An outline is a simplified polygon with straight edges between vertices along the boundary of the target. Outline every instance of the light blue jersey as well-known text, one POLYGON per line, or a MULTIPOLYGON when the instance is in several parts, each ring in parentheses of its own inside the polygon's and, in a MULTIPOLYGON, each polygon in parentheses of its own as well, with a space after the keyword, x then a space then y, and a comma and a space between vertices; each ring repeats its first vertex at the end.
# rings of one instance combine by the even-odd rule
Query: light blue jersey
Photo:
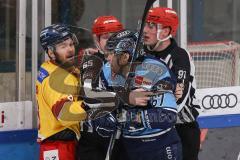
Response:
POLYGON ((175 78, 170 72, 170 71, 167 67, 164 62, 155 59, 150 57, 143 57, 140 62, 136 66, 133 79, 131 82, 131 88, 143 88, 147 91, 153 91, 155 94, 151 98, 149 102, 147 107, 140 108, 138 107, 131 108, 129 107, 127 111, 127 122, 124 126, 123 131, 123 136, 127 138, 142 138, 158 136, 163 134, 171 130, 174 125, 176 121, 177 111, 177 106, 175 97, 173 92, 175 88, 176 83, 175 78))

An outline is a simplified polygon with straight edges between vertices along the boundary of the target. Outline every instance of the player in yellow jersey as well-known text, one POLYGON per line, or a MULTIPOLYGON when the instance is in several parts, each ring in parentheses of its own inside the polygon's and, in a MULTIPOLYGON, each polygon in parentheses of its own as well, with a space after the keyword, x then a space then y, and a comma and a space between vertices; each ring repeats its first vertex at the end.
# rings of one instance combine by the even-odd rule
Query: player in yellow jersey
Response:
POLYGON ((77 158, 75 153, 76 141, 80 136, 79 122, 87 117, 84 109, 84 105, 82 101, 77 100, 80 87, 78 75, 76 76, 78 72, 74 65, 75 50, 75 46, 78 42, 74 34, 70 32, 69 28, 67 26, 60 24, 55 24, 43 29, 40 34, 40 41, 43 48, 49 56, 50 60, 43 63, 39 70, 36 87, 36 96, 38 105, 39 125, 38 134, 40 145, 40 160, 47 159, 74 160, 77 158))

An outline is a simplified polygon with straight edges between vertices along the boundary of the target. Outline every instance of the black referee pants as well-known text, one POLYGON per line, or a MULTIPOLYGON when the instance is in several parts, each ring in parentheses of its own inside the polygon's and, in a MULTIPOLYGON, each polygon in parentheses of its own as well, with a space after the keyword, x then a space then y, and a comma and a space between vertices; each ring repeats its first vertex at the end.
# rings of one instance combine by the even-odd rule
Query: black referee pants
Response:
POLYGON ((180 138, 182 143, 182 147, 183 155, 182 154, 183 160, 198 160, 198 155, 200 148, 200 131, 198 123, 195 120, 194 122, 181 124, 177 124, 175 125, 180 138))

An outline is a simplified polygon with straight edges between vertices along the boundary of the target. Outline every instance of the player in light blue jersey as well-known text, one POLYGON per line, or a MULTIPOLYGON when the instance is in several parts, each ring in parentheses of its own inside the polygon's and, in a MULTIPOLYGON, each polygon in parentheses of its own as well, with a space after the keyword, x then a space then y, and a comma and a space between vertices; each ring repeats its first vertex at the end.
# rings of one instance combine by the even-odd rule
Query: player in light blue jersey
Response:
POLYGON ((166 63, 149 56, 142 56, 137 58, 133 63, 129 63, 132 59, 137 39, 136 34, 128 30, 121 31, 111 36, 107 43, 107 48, 111 50, 113 46, 114 55, 111 64, 111 69, 114 74, 120 76, 125 79, 128 92, 134 89, 144 90, 146 92, 151 92, 155 93, 148 98, 141 100, 148 105, 145 106, 131 105, 131 99, 126 99, 122 94, 118 94, 122 102, 124 110, 121 117, 123 142, 124 146, 127 151, 130 160, 181 160, 181 146, 179 137, 174 126, 177 119, 177 106, 174 94, 176 82, 175 78, 165 64, 166 63), (114 39, 117 39, 117 44, 113 45, 114 39), (131 77, 127 75, 131 73, 131 77))
MULTIPOLYGON (((143 96, 138 98, 134 98, 135 94, 143 91, 138 91, 126 92, 120 89, 125 83, 125 79, 121 76, 112 73, 110 64, 111 62, 111 56, 110 52, 106 52, 103 48, 105 46, 104 41, 106 37, 103 40, 100 35, 99 40, 100 44, 101 52, 104 51, 104 54, 99 52, 84 55, 82 60, 81 71, 81 81, 82 85, 81 94, 81 98, 84 100, 87 111, 91 110, 87 121, 81 123, 81 137, 79 142, 80 146, 79 148, 80 156, 80 160, 89 160, 87 159, 96 160, 104 160, 108 147, 110 138, 116 131, 118 124, 115 116, 117 115, 118 109, 118 94, 125 95, 125 99, 131 99, 133 105, 137 104, 140 105, 145 106, 147 102, 142 102, 142 99, 149 99, 148 94, 152 94, 145 92, 143 96)), ((115 144, 111 158, 115 160, 127 159, 123 147, 122 149, 121 140, 117 140, 115 144)), ((106 16, 107 19, 112 17, 106 16)), ((118 26, 119 23, 115 24, 118 26)), ((103 23, 106 25, 108 23, 103 23)), ((113 24, 109 24, 112 26, 113 24)), ((118 27, 115 29, 119 29, 118 27)), ((114 33, 108 34, 110 35, 114 33)), ((114 21, 107 21, 112 22, 114 21)))

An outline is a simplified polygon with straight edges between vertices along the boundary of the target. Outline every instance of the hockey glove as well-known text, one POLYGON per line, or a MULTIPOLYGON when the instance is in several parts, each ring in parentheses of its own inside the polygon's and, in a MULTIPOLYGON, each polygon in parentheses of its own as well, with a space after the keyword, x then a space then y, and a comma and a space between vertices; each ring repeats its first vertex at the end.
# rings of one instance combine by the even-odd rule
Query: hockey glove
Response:
POLYGON ((103 137, 110 137, 115 131, 116 133, 117 127, 117 120, 115 116, 111 113, 109 111, 109 114, 107 114, 94 120, 93 119, 94 128, 99 135, 103 137))

